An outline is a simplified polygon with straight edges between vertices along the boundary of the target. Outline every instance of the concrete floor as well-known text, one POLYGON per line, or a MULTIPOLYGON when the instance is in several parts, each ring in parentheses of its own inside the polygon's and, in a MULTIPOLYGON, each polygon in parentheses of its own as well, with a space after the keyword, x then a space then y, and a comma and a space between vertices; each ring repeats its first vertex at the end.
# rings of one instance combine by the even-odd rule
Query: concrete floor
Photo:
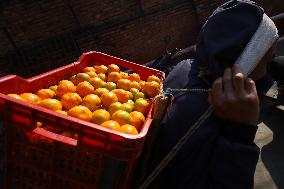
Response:
POLYGON ((259 128, 255 140, 256 144, 261 148, 261 152, 255 175, 255 189, 284 189, 284 106, 278 105, 273 98, 265 98, 264 109, 262 113, 262 121, 259 125, 259 128))

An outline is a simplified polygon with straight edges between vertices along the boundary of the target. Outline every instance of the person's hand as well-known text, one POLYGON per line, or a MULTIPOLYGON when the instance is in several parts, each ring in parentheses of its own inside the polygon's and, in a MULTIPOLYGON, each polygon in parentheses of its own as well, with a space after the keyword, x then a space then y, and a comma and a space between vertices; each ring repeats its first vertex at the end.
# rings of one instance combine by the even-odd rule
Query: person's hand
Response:
POLYGON ((215 80, 212 86, 212 90, 209 96, 209 101, 213 106, 215 114, 222 119, 240 123, 256 125, 258 120, 259 114, 259 101, 254 81, 249 78, 245 78, 237 65, 234 65, 232 69, 227 67, 224 72, 223 78, 219 78, 215 80))

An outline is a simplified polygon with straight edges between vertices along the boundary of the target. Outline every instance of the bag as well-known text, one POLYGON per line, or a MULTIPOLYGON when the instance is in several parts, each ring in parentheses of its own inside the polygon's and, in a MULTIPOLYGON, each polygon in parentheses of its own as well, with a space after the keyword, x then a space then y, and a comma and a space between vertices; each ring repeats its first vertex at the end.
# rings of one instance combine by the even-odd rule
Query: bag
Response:
POLYGON ((145 179, 147 175, 148 161, 151 155, 153 148, 153 143, 155 143, 156 136, 158 132, 162 120, 165 115, 169 105, 171 97, 163 93, 155 97, 154 102, 154 106, 152 114, 153 114, 153 119, 151 127, 149 129, 141 155, 139 158, 137 166, 135 172, 133 180, 133 188, 136 188, 140 186, 145 179))

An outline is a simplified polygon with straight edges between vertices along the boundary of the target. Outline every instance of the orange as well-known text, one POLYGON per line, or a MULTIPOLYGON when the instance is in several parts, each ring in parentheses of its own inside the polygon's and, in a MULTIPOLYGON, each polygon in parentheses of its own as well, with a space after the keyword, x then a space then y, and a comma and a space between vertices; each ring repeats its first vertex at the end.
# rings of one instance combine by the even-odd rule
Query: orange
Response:
POLYGON ((105 82, 99 78, 97 77, 93 78, 92 77, 90 81, 89 81, 91 84, 95 89, 99 88, 103 88, 103 87, 105 84, 105 82))
POLYGON ((136 129, 140 131, 142 128, 144 124, 144 122, 143 122, 139 119, 135 117, 131 117, 130 124, 134 126, 135 126, 136 129))
POLYGON ((82 105, 85 106, 91 110, 92 112, 100 108, 101 104, 101 99, 96 95, 94 94, 90 94, 88 95, 83 98, 82 105))
POLYGON ((113 103, 118 101, 118 99, 115 93, 111 92, 107 92, 109 93, 103 93, 101 96, 101 100, 103 107, 107 108, 113 103))
POLYGON ((132 100, 127 100, 129 101, 125 102, 131 105, 134 106, 134 102, 132 100))
POLYGON ((59 84, 58 88, 57 86, 56 94, 58 97, 62 97, 64 94, 68 93, 72 93, 76 92, 76 88, 74 84, 70 81, 66 82, 68 81, 64 82, 61 82, 61 84, 59 84))
POLYGON ((86 107, 81 105, 79 106, 75 106, 68 111, 67 114, 70 116, 86 121, 91 121, 92 117, 92 112, 86 107))
POLYGON ((129 94, 127 93, 128 92, 122 89, 114 89, 112 92, 116 94, 117 97, 119 102, 123 103, 128 101, 129 99, 129 94))
POLYGON ((49 89, 42 89, 37 92, 37 96, 42 99, 53 98, 56 96, 55 92, 53 90, 49 89))
POLYGON ((43 126, 44 125, 40 122, 36 122, 37 129, 38 128, 42 128, 43 126))
POLYGON ((116 84, 113 82, 107 82, 104 87, 110 91, 114 90, 115 88, 116 90, 116 84))
POLYGON ((101 65, 95 68, 96 69, 96 73, 99 74, 101 73, 106 74, 108 70, 108 66, 107 68, 105 65, 101 65))
POLYGON ((147 78, 147 82, 155 81, 156 82, 160 83, 160 79, 157 77, 153 75, 152 75, 147 78))
POLYGON ((100 97, 101 97, 102 94, 106 92, 109 92, 109 90, 105 88, 99 88, 95 90, 94 93, 95 94, 100 97))
MULTIPOLYGON (((76 77, 76 75, 74 75, 70 77, 69 80, 70 81, 73 83, 76 77)), ((59 82, 59 84, 60 84, 60 83, 59 82)))
POLYGON ((110 116, 109 112, 104 109, 98 109, 100 110, 95 110, 92 115, 92 122, 96 124, 100 124, 99 125, 106 121, 108 121, 110 118, 110 116))
POLYGON ((110 64, 108 67, 108 72, 107 70, 108 73, 115 72, 120 72, 120 70, 119 66, 118 66, 115 64, 110 64))
POLYGON ((76 86, 76 92, 82 97, 84 97, 90 94, 94 93, 94 88, 89 82, 85 81, 80 83, 76 86))
POLYGON ((142 91, 143 89, 143 88, 146 82, 141 80, 139 83, 141 87, 142 91))
POLYGON ((96 71, 97 69, 99 66, 100 65, 95 65, 92 67, 95 68, 96 71))
POLYGON ((147 114, 149 110, 150 105, 148 101, 142 98, 140 98, 136 100, 134 104, 134 108, 132 108, 136 111, 137 111, 141 112, 143 115, 147 115, 147 114))
POLYGON ((137 92, 134 96, 133 98, 134 100, 135 101, 140 98, 146 99, 145 98, 145 94, 142 92, 137 92))
POLYGON ((50 86, 49 89, 54 90, 52 91, 56 92, 58 86, 56 85, 52 85, 54 86, 50 86))
POLYGON ((94 67, 85 67, 83 70, 83 72, 87 73, 90 72, 95 72, 96 71, 94 67))
POLYGON ((81 97, 76 93, 69 93, 65 94, 61 97, 60 101, 61 103, 63 108, 67 110, 68 110, 73 107, 76 106, 80 105, 82 101, 81 97))
POLYGON ((78 73, 73 80, 70 80, 75 84, 73 85, 78 85, 80 83, 84 81, 90 81, 91 77, 86 73, 78 73))
POLYGON ((108 74, 107 82, 108 80, 108 82, 112 82, 117 83, 118 80, 122 78, 120 74, 121 73, 116 72, 112 72, 108 74))
POLYGON ((121 77, 121 78, 126 79, 130 78, 129 77, 128 73, 123 72, 119 72, 119 73, 121 77))
POLYGON ((141 130, 141 129, 145 122, 145 118, 143 114, 142 113, 137 111, 134 111, 130 113, 131 117, 130 124, 136 127, 137 130, 141 130))
POLYGON ((122 109, 128 112, 128 113, 132 112, 133 108, 133 106, 131 104, 127 103, 123 103, 122 105, 122 109))
POLYGON ((140 82, 140 77, 137 73, 133 73, 131 74, 130 74, 128 79, 133 82, 135 81, 136 82, 140 82))
POLYGON ((19 95, 15 94, 8 94, 8 96, 15 98, 19 100, 25 101, 26 100, 19 95))
POLYGON ((133 99, 133 94, 129 91, 125 91, 128 93, 130 101, 131 100, 133 99))
POLYGON ((92 78, 99 76, 93 71, 89 72, 85 72, 92 78))
POLYGON ((143 90, 148 96, 153 97, 159 94, 160 92, 160 84, 158 82, 152 81, 150 82, 146 82, 143 88, 143 90))
POLYGON ((134 81, 132 82, 131 82, 130 86, 132 87, 130 88, 135 88, 139 90, 141 90, 141 85, 138 83, 140 82, 134 81))
POLYGON ((120 127, 119 123, 116 123, 118 122, 111 120, 109 120, 104 122, 100 125, 102 126, 112 130, 116 130, 119 131, 120 127))
POLYGON ((120 132, 128 134, 133 134, 134 135, 138 134, 138 133, 137 129, 133 126, 129 124, 125 124, 124 126, 123 124, 120 128, 120 132))
POLYGON ((123 110, 120 110, 116 111, 116 112, 112 114, 111 119, 112 120, 113 120, 119 123, 120 125, 127 124, 130 122, 131 117, 129 113, 123 110))
POLYGON ((66 111, 61 110, 57 110, 56 112, 61 114, 68 115, 66 111))
POLYGON ((48 109, 54 111, 62 110, 62 106, 60 102, 58 100, 54 99, 45 99, 38 103, 39 107, 40 106, 48 109))
POLYGON ((125 90, 130 90, 131 86, 131 81, 127 79, 119 79, 117 82, 117 87, 125 90))
POLYGON ((98 74, 98 76, 101 80, 106 81, 107 79, 106 75, 102 73, 98 74))
POLYGON ((145 117, 141 112, 137 111, 134 111, 129 114, 133 117, 135 117, 139 119, 144 123, 146 121, 145 117))
POLYGON ((136 88, 131 88, 129 91, 134 95, 138 92, 140 91, 136 88))
POLYGON ((61 80, 59 83, 59 85, 63 83, 67 83, 71 81, 68 80, 61 80))
POLYGON ((123 110, 122 104, 119 102, 115 102, 113 103, 108 107, 108 111, 111 115, 117 111, 119 110, 123 110))
POLYGON ((25 101, 32 104, 36 104, 42 100, 36 95, 32 93, 24 93, 20 95, 25 101))

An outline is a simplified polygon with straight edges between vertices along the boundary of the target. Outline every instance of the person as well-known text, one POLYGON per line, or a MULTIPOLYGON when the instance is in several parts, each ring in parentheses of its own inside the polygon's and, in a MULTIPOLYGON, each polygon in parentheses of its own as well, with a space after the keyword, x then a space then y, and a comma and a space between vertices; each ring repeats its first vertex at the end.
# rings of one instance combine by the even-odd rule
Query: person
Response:
POLYGON ((268 88, 273 81, 267 75, 266 65, 274 56, 275 42, 278 37, 277 30, 274 24, 265 13, 263 9, 254 2, 246 0, 231 0, 218 7, 208 19, 202 28, 198 37, 196 48, 196 56, 194 60, 185 60, 176 65, 165 80, 165 88, 184 89, 211 89, 210 93, 199 93, 191 92, 180 95, 172 94, 175 96, 160 126, 153 148, 149 162, 149 174, 163 159, 184 134, 198 119, 207 109, 211 104, 215 111, 190 138, 176 155, 174 159, 165 167, 151 184, 149 188, 169 188, 220 189, 224 188, 237 189, 253 188, 255 167, 259 156, 259 149, 253 142, 257 129, 257 123, 259 115, 259 101, 257 92, 268 88))

